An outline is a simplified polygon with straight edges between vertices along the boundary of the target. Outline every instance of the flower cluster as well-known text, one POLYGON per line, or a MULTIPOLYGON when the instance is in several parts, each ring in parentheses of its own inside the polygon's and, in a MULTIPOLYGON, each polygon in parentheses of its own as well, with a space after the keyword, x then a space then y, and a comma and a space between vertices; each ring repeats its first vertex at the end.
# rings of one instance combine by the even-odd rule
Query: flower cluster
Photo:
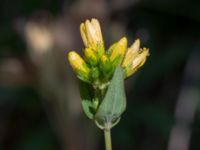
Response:
POLYGON ((84 59, 78 54, 74 51, 69 52, 68 57, 71 66, 79 79, 83 81, 91 84, 95 86, 103 85, 101 83, 108 83, 111 79, 116 68, 119 64, 123 68, 124 74, 124 79, 130 76, 134 73, 145 63, 146 59, 149 54, 149 50, 146 48, 140 48, 140 40, 138 39, 127 49, 128 42, 126 37, 121 38, 120 40, 112 45, 106 51, 105 48, 101 30, 100 25, 97 19, 91 19, 91 21, 87 20, 83 23, 81 23, 80 27, 80 31, 83 42, 85 46, 84 51, 83 49, 84 55, 84 59))

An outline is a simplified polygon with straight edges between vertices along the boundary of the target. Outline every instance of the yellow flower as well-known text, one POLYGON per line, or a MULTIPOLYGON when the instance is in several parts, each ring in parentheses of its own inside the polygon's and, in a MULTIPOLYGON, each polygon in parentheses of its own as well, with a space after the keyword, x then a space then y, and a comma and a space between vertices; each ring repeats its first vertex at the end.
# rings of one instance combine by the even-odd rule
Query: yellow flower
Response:
POLYGON ((149 49, 145 48, 141 49, 140 46, 140 41, 138 38, 132 45, 128 50, 125 55, 125 57, 123 61, 121 66, 124 68, 126 76, 127 77, 131 75, 139 68, 145 63, 146 59, 149 54, 149 49))
POLYGON ((89 81, 89 74, 90 70, 85 62, 75 51, 72 51, 68 53, 68 59, 71 66, 74 71, 78 77, 80 79, 87 82, 89 81))
POLYGON ((128 44, 127 39, 128 38, 124 37, 122 38, 116 43, 112 45, 108 52, 110 56, 110 60, 112 63, 113 61, 115 66, 119 64, 121 64, 121 63, 123 59, 127 48, 127 42, 128 44))
POLYGON ((99 49, 104 52, 104 46, 103 39, 101 31, 100 25, 97 19, 91 19, 91 21, 87 20, 86 19, 85 23, 81 23, 80 27, 80 31, 83 42, 85 46, 85 47, 92 48, 95 52, 99 52, 99 49))

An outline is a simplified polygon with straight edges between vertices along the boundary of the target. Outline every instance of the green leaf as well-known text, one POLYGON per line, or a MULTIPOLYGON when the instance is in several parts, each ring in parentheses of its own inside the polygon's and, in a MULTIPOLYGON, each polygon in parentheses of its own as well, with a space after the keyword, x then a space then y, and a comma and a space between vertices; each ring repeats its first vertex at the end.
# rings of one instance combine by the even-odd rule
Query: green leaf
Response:
POLYGON ((126 99, 124 87, 124 78, 123 71, 121 67, 117 67, 114 73, 113 77, 109 86, 106 94, 105 97, 100 105, 98 110, 95 116, 95 121, 98 127, 103 128, 112 128, 120 118, 122 113, 125 111, 126 107, 126 99))
POLYGON ((79 87, 80 89, 80 93, 82 101, 81 100, 83 110, 87 117, 91 119, 93 119, 94 115, 93 105, 92 100, 94 96, 93 97, 93 92, 91 91, 93 91, 92 87, 88 84, 84 82, 80 81, 79 87))

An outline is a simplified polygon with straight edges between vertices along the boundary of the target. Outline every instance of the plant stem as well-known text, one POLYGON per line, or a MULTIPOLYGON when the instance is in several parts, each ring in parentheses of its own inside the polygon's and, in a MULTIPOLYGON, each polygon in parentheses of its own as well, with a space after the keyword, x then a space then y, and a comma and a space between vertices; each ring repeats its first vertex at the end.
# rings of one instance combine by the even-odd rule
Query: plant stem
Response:
POLYGON ((110 129, 104 129, 105 145, 106 150, 112 150, 112 144, 111 137, 111 133, 110 129))

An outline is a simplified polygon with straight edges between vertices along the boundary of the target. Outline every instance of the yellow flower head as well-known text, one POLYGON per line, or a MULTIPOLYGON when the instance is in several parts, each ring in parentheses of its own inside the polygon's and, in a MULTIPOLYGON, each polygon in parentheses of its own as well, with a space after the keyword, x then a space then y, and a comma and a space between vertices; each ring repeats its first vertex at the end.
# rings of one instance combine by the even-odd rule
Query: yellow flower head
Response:
POLYGON ((123 59, 127 48, 127 42, 128 44, 127 39, 128 38, 124 37, 122 38, 118 41, 118 42, 114 44, 109 48, 108 52, 110 56, 110 61, 114 63, 114 66, 118 65, 119 63, 120 65, 123 59))
POLYGON ((85 23, 81 23, 80 27, 80 31, 83 42, 85 46, 86 47, 91 48, 95 51, 97 52, 100 48, 104 50, 104 46, 103 39, 101 31, 100 25, 97 19, 91 19, 91 21, 87 20, 86 19, 85 23))
POLYGON ((131 75, 139 68, 145 63, 146 59, 149 54, 149 50, 146 48, 141 49, 140 46, 140 41, 138 38, 132 45, 128 50, 126 53, 125 57, 122 63, 122 67, 124 68, 126 76, 127 77, 131 75))
POLYGON ((78 78, 83 79, 81 80, 88 81, 89 79, 89 74, 90 70, 85 62, 75 51, 72 51, 68 53, 68 59, 71 66, 75 73, 77 74, 78 78))

